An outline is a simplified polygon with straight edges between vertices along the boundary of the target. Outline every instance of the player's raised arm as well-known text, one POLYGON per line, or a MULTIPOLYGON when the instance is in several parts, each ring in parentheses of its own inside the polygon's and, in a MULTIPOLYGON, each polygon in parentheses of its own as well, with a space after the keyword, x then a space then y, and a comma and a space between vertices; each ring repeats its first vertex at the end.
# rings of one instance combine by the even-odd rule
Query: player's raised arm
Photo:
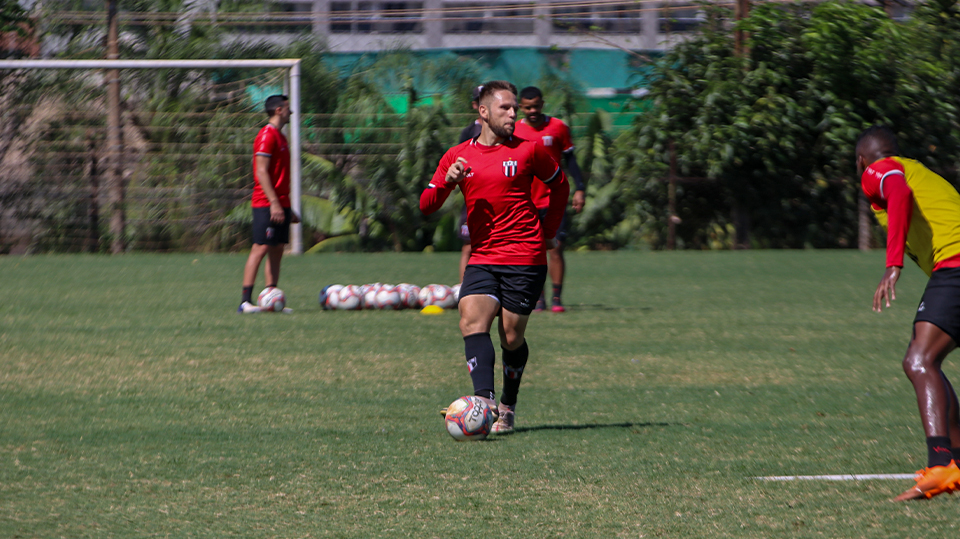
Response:
POLYGON ((454 158, 453 153, 448 151, 441 160, 435 173, 427 187, 420 196, 420 208, 423 214, 429 215, 440 209, 447 198, 453 190, 470 172, 470 168, 467 164, 466 160, 461 157, 454 158))

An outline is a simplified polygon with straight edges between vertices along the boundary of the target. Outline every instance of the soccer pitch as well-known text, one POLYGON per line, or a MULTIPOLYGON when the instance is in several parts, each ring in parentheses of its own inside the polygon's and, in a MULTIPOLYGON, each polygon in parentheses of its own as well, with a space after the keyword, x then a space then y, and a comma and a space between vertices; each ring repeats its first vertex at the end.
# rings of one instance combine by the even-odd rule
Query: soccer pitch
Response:
MULTIPOLYGON (((925 465, 925 446, 913 392, 899 366, 926 277, 912 265, 905 270, 894 307, 880 315, 870 311, 872 294, 883 270, 883 252, 568 253, 565 314, 535 313, 528 329, 531 356, 520 395, 515 434, 477 443, 457 443, 446 433, 438 409, 471 390, 455 313, 425 317, 415 312, 323 312, 316 299, 323 284, 456 282, 458 253, 288 256, 280 283, 295 314, 237 315, 243 255, 0 256, 6 291, 0 315, 0 537, 671 537, 948 537, 957 535, 959 500, 945 495, 926 502, 890 503, 911 480, 768 482, 759 476, 909 473, 925 465)), ((946 359, 945 372, 960 381, 959 356, 946 359)))

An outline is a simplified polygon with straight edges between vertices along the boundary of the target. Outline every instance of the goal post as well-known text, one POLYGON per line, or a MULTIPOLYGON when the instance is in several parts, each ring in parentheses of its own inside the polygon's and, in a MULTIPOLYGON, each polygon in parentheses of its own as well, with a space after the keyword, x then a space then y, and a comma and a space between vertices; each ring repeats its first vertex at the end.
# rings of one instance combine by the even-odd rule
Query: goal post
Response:
MULTIPOLYGON (((240 68, 287 69, 284 87, 288 88, 292 111, 289 129, 291 164, 291 207, 296 214, 301 214, 301 195, 302 191, 301 172, 300 99, 301 59, 272 59, 192 60, 158 59, 146 60, 73 60, 43 59, 39 60, 24 59, 26 60, 0 60, 0 69, 7 70, 68 69, 84 69, 88 70, 103 69, 209 69, 240 68)), ((292 224, 290 232, 291 248, 292 253, 300 255, 303 251, 302 224, 292 224)))

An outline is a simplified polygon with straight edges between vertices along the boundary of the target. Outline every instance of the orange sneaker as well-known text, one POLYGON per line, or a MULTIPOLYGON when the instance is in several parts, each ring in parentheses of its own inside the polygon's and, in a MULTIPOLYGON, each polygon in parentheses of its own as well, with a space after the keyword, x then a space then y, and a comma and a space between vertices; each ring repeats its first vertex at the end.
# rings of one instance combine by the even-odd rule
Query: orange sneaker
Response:
POLYGON ((943 493, 951 493, 960 489, 960 470, 954 460, 947 466, 938 466, 926 468, 917 472, 916 480, 917 485, 896 497, 894 501, 903 501, 921 498, 930 498, 943 493))

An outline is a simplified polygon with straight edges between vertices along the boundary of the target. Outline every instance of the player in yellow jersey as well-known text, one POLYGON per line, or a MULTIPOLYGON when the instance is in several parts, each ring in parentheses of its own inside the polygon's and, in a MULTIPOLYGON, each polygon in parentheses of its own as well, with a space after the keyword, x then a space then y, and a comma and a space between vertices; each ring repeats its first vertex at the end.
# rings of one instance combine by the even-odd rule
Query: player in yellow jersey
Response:
POLYGON ((900 157, 896 136, 887 126, 873 126, 862 133, 856 145, 856 161, 864 192, 879 222, 887 231, 886 270, 876 290, 873 301, 873 310, 879 312, 895 298, 895 286, 900 276, 904 253, 911 257, 930 278, 915 317, 912 337, 903 362, 903 367, 915 390, 928 445, 928 467, 918 472, 916 485, 898 496, 897 501, 931 497, 960 489, 960 408, 955 391, 941 369, 942 362, 960 341, 960 194, 952 185, 917 161, 900 157))

